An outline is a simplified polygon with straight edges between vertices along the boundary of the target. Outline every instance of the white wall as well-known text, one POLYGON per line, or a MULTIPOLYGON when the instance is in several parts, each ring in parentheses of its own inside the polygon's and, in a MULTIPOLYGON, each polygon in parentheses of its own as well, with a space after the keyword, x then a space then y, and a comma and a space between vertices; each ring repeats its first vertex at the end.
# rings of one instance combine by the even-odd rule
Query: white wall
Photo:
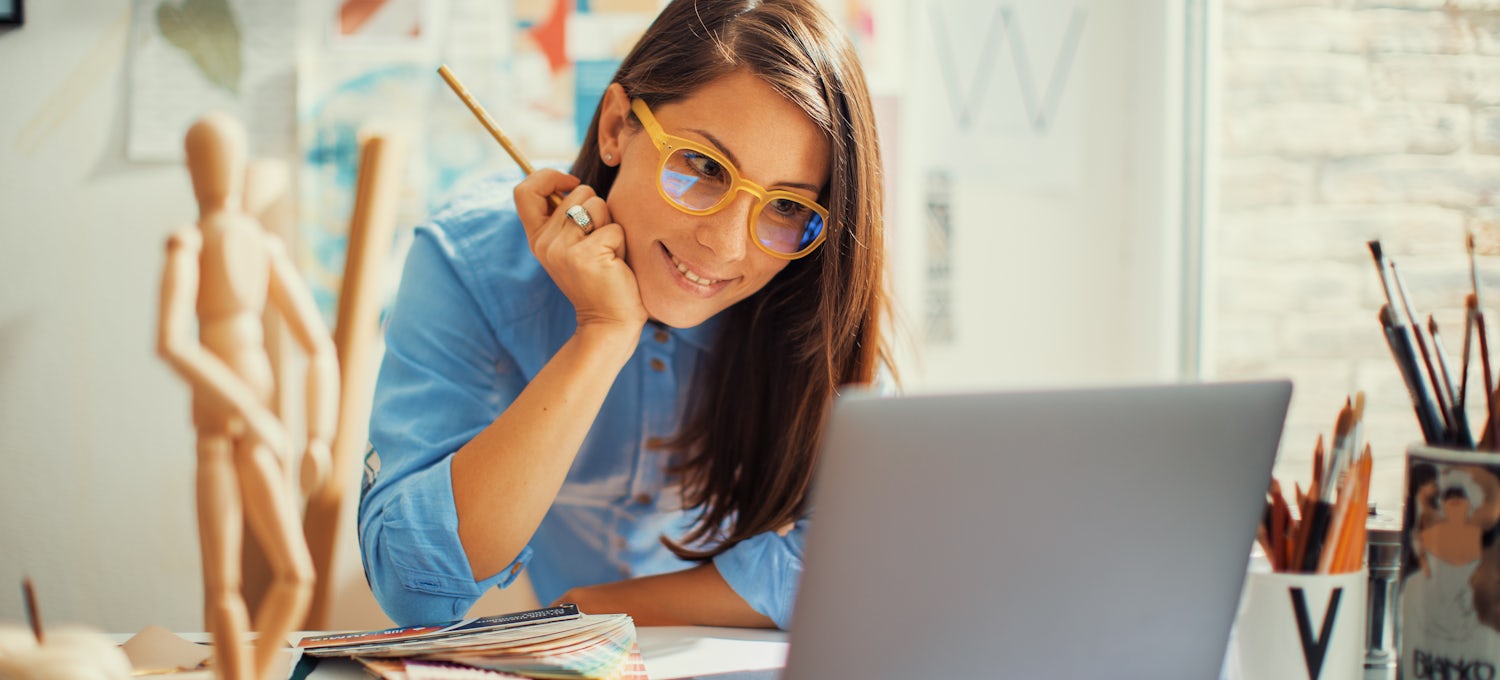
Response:
MULTIPOLYGON (((197 217, 186 169, 177 164, 146 164, 126 161, 128 0, 56 0, 28 3, 25 27, 0 36, 0 223, 0 487, 0 621, 21 619, 20 580, 26 574, 34 580, 47 622, 84 622, 113 631, 134 631, 152 623, 183 631, 202 629, 200 578, 194 501, 195 437, 189 421, 188 390, 153 353, 157 296, 166 235, 197 217)), ((344 526, 331 627, 373 627, 387 622, 365 587, 351 530, 344 526)), ((482 599, 475 612, 510 611, 535 601, 524 585, 482 599)))
POLYGON ((931 0, 910 5, 897 167, 899 221, 893 228, 903 308, 918 342, 909 365, 910 384, 920 390, 1172 380, 1179 374, 1181 241, 1182 71, 1183 2, 1103 0, 931 0), (924 327, 930 307, 926 269, 928 184, 932 170, 945 170, 950 181, 952 338, 930 339, 924 327))
MULTIPOLYGON (((202 627, 192 481, 194 459, 187 390, 153 354, 154 317, 164 238, 195 215, 187 174, 180 166, 125 162, 127 1, 123 0, 49 0, 28 3, 26 27, 0 35, 0 461, 0 619, 20 619, 20 576, 34 578, 48 621, 84 621, 115 631, 132 631, 153 623, 187 631, 202 627)), ((1089 1, 1084 47, 1066 97, 1074 173, 1062 185, 1009 184, 955 170, 956 255, 952 285, 961 314, 954 343, 928 349, 908 374, 915 388, 1167 378, 1176 366, 1176 202, 1174 16, 1170 2, 1089 1)), ((920 336, 923 174, 932 160, 914 132, 947 124, 918 107, 897 106, 903 142, 887 147, 895 159, 897 217, 892 238, 904 309, 920 336)), ((888 97, 922 84, 930 74, 913 67, 876 85, 888 97)), ((1009 2, 1023 22, 1048 2, 1009 2)), ((1040 57, 1057 49, 1038 29, 1031 48, 1040 57)), ((1032 159, 1020 155, 986 171, 1014 171, 1032 159)), ((969 12, 991 12, 997 1, 965 0, 969 12)), ((1007 84, 997 81, 989 91, 999 97, 1007 84)))
POLYGON ((196 215, 186 171, 175 165, 147 165, 125 162, 126 42, 130 4, 122 0, 27 2, 26 26, 0 35, 0 333, 0 595, 0 619, 21 618, 19 584, 23 573, 32 576, 48 621, 84 621, 115 630, 133 630, 151 622, 188 629, 201 627, 191 479, 195 463, 186 389, 154 356, 154 310, 165 235, 196 215))
MULTIPOLYGON (((1337 413, 1347 396, 1362 390, 1367 396, 1365 437, 1375 455, 1371 500, 1392 511, 1404 503, 1404 449, 1421 436, 1410 398, 1376 320, 1385 297, 1366 242, 1379 238, 1385 255, 1398 263, 1418 318, 1434 315, 1456 378, 1464 332, 1464 299, 1471 289, 1464 235, 1476 236, 1482 299, 1494 304, 1500 258, 1500 91, 1492 74, 1500 70, 1500 20, 1489 3, 1289 3, 1266 0, 1223 1, 1220 31, 1212 56, 1223 68, 1213 142, 1221 148, 1210 186, 1220 197, 1208 220, 1213 308, 1205 338, 1218 349, 1206 368, 1226 380, 1278 372, 1297 381, 1275 474, 1286 485, 1309 482, 1315 438, 1331 434, 1337 413)), ((1481 373, 1475 358, 1469 384, 1470 423, 1483 422, 1483 401, 1473 396, 1481 373)), ((1484 310, 1494 338, 1495 309, 1484 310)))

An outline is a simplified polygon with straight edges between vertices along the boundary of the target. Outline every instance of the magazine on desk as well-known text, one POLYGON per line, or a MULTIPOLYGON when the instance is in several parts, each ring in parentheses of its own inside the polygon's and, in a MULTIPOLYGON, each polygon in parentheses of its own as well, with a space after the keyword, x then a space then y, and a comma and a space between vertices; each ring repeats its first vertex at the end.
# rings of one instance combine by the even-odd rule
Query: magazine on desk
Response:
POLYGON ((586 615, 570 604, 524 612, 420 626, 306 637, 297 644, 305 655, 322 658, 338 657, 355 659, 377 677, 399 680, 436 680, 448 678, 514 678, 628 680, 647 678, 638 649, 634 621, 626 614, 586 615))

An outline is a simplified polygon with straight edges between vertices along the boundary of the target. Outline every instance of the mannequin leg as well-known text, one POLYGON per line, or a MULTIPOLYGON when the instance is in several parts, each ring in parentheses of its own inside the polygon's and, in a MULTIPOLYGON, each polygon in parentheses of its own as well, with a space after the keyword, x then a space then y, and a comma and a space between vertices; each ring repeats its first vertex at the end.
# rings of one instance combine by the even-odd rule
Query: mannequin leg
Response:
POLYGON ((227 680, 249 680, 249 660, 245 646, 249 616, 241 593, 240 558, 242 531, 241 496, 233 458, 233 445, 229 437, 222 435, 200 435, 198 442, 197 481, 197 506, 204 588, 205 622, 212 636, 214 646, 216 675, 227 680))
POLYGON ((265 551, 272 573, 272 580, 256 618, 259 635, 255 649, 254 667, 257 678, 265 678, 291 631, 301 624, 311 600, 313 577, 313 568, 302 530, 293 494, 280 462, 273 452, 253 441, 245 441, 236 459, 248 525, 265 551))

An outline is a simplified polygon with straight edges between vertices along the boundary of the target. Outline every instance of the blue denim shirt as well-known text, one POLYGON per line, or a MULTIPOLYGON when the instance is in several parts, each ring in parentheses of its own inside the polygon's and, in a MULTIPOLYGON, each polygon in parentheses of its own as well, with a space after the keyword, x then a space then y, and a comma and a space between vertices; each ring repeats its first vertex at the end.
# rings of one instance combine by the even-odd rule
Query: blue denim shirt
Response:
MULTIPOLYGON (((497 178, 479 183, 417 229, 385 334, 386 348, 375 391, 358 518, 358 531, 366 576, 382 608, 399 626, 461 618, 488 588, 507 586, 527 568, 538 598, 545 604, 574 587, 689 568, 658 541, 661 535, 680 539, 695 518, 682 511, 679 489, 666 473, 667 453, 647 447, 650 440, 677 432, 698 370, 716 337, 717 319, 687 330, 646 324, 636 352, 618 375, 558 494, 530 542, 506 569, 475 579, 458 536, 450 467, 453 454, 497 417, 574 332, 577 322, 572 306, 533 257, 510 198, 513 183, 497 178)), ((802 567, 804 522, 784 537, 770 532, 740 543, 713 560, 722 577, 752 608, 787 628, 802 567)))

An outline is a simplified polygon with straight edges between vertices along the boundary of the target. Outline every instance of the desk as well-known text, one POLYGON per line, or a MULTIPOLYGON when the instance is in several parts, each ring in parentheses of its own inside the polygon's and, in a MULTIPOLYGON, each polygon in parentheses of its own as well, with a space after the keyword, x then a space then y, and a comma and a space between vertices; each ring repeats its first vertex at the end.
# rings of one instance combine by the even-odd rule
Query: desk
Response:
MULTIPOLYGON (((772 630, 687 626, 661 627, 637 627, 638 641, 651 680, 686 680, 694 678, 712 678, 716 680, 776 680, 785 661, 787 651, 786 632, 772 630)), ((369 676, 357 664, 345 660, 331 659, 320 663, 308 680, 369 680, 369 676)), ((203 633, 181 634, 184 639, 204 643, 209 637, 203 633)), ((120 643, 130 639, 131 635, 116 636, 120 643)), ((203 677, 212 678, 211 674, 204 672, 203 677)), ((188 678, 182 674, 173 678, 188 678)))
POLYGON ((684 626, 680 627, 638 627, 638 639, 649 677, 653 680, 705 677, 722 677, 728 680, 775 680, 785 663, 787 651, 787 635, 784 631, 751 629, 684 626))

